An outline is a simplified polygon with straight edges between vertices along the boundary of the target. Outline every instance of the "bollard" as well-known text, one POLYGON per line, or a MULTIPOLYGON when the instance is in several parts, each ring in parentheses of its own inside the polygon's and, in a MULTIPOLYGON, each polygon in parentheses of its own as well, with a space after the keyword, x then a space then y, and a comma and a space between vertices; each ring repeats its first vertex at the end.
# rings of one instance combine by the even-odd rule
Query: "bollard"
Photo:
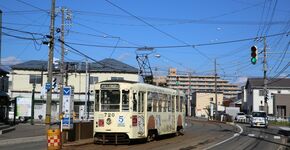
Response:
POLYGON ((61 136, 60 132, 61 133, 59 129, 49 129, 47 132, 47 136, 48 148, 46 149, 51 150, 59 150, 61 149, 60 134, 61 136))

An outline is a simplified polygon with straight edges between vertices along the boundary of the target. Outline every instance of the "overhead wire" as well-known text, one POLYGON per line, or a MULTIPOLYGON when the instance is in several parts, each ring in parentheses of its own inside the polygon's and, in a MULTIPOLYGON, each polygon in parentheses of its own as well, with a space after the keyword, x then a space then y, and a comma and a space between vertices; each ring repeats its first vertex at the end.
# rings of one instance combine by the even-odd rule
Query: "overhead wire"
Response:
MULTIPOLYGON (((131 16, 132 16, 138 20, 144 23, 150 27, 169 37, 177 41, 186 45, 190 45, 188 43, 164 31, 163 31, 160 29, 149 23, 143 19, 138 17, 138 16, 135 15, 124 9, 108 0, 104 0, 113 6, 130 15, 131 16)), ((205 54, 196 48, 193 47, 197 52, 203 56, 211 61, 214 61, 211 59, 205 54)))

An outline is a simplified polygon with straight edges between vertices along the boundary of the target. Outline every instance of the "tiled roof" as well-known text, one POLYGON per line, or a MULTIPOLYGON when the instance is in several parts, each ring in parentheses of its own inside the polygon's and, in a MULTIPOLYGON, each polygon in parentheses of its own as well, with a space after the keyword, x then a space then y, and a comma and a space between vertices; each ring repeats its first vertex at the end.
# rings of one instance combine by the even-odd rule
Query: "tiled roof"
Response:
MULTIPOLYGON (((89 68, 90 72, 107 72, 126 73, 132 73, 136 74, 138 73, 138 69, 122 62, 114 59, 107 58, 107 59, 102 60, 97 62, 89 63, 89 68)), ((33 70, 42 71, 40 70, 46 71, 48 66, 47 61, 36 60, 33 60, 15 65, 12 66, 12 69, 15 70, 33 70)), ((86 70, 86 63, 84 62, 65 62, 68 72, 85 72, 86 70)), ((54 70, 57 71, 58 71, 60 66, 56 67, 58 66, 55 64, 54 64, 54 70)))
MULTIPOLYGON (((268 82, 267 87, 270 88, 290 88, 290 78, 271 78, 267 80, 269 81, 268 82)), ((247 89, 249 85, 253 88, 262 88, 264 86, 264 82, 263 78, 250 78, 247 80, 246 87, 247 89)))

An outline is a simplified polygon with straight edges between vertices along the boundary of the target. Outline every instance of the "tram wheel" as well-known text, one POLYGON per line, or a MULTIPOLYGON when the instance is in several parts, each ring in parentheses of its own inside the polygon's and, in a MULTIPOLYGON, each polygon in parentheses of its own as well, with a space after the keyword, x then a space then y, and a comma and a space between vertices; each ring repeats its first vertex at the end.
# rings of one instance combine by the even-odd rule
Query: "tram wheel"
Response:
POLYGON ((149 131, 148 134, 147 138, 147 142, 149 142, 155 140, 156 136, 156 133, 152 131, 149 131))

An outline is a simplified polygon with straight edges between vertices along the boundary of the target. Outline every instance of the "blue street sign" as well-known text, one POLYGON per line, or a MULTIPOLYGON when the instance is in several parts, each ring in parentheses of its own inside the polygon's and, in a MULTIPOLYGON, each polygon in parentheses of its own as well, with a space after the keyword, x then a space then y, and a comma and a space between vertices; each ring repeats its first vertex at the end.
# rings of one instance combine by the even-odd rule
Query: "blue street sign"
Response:
POLYGON ((51 86, 51 84, 50 83, 46 83, 45 88, 46 90, 50 90, 51 86))
POLYGON ((69 87, 64 87, 63 90, 63 95, 67 95, 65 96, 71 95, 71 88, 69 87))

